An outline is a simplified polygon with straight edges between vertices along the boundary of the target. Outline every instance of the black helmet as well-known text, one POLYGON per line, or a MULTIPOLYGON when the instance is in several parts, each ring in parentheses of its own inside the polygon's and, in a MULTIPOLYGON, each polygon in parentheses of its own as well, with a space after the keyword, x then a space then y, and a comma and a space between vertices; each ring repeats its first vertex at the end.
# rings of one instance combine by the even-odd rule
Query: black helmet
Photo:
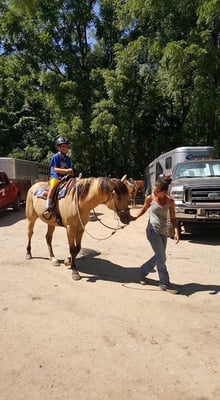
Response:
POLYGON ((55 144, 56 146, 60 146, 60 145, 64 144, 68 145, 69 143, 68 139, 63 137, 58 137, 60 138, 56 139, 55 144))

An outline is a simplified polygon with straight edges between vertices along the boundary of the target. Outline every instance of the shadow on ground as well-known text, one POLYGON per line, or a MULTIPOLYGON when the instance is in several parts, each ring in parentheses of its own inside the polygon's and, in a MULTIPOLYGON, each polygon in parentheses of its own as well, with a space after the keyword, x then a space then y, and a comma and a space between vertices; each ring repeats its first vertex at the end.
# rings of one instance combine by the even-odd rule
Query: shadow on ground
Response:
MULTIPOLYGON (((149 284, 142 286, 139 282, 140 268, 136 267, 125 267, 100 258, 96 258, 100 253, 91 249, 83 248, 76 260, 76 266, 80 274, 81 278, 90 283, 94 283, 100 280, 118 283, 128 288, 138 290, 159 290, 158 283, 158 279, 152 279, 153 273, 148 275, 147 280, 149 284)), ((195 282, 190 282, 182 285, 172 282, 173 286, 179 291, 178 295, 189 296, 199 292, 208 292, 209 295, 217 295, 220 291, 220 285, 202 284, 195 282)), ((37 257, 32 257, 35 259, 49 260, 49 258, 37 257)), ((64 260, 59 259, 60 264, 64 264, 64 260)))
MULTIPOLYGON (((135 288, 138 289, 138 288, 143 289, 143 286, 139 284, 139 277, 140 269, 136 267, 131 267, 127 268, 103 259, 99 259, 95 258, 99 253, 92 250, 86 249, 82 249, 82 257, 77 258, 76 263, 78 269, 82 278, 82 279, 86 279, 89 283, 94 283, 99 280, 103 280, 120 283, 124 285, 129 284, 136 284, 135 288), (88 274, 88 276, 83 274, 88 274)), ((220 285, 208 285, 202 284, 195 282, 190 282, 183 285, 179 285, 176 283, 174 283, 175 288, 179 291, 179 295, 190 296, 196 293, 201 292, 207 292, 211 295, 217 295, 220 291, 220 285)), ((158 289, 158 280, 149 278, 148 281, 149 282, 144 288, 148 289, 150 287, 158 289)), ((150 273, 149 277, 153 275, 150 273)))
POLYGON ((197 227, 196 225, 192 231, 192 232, 181 233, 181 240, 186 241, 188 241, 193 244, 199 244, 216 246, 220 244, 220 234, 219 236, 220 222, 219 224, 209 225, 200 225, 199 223, 197 227))
POLYGON ((26 219, 25 210, 25 206, 22 204, 19 211, 14 211, 11 209, 4 210, 0 210, 0 227, 8 226, 16 224, 18 221, 26 219))

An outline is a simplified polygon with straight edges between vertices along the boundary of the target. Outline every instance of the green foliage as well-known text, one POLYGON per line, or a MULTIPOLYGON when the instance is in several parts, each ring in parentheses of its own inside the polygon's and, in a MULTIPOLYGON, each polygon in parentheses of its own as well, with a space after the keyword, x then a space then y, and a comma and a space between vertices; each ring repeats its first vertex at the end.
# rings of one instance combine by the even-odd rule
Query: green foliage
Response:
POLYGON ((193 144, 211 144, 220 150, 220 19, 220 2, 216 0, 172 0, 168 2, 160 0, 101 0, 97 2, 93 0, 74 1, 70 0, 55 0, 49 3, 42 0, 3 0, 0 5, 0 156, 8 155, 39 161, 49 160, 54 149, 54 140, 59 135, 67 135, 71 144, 70 153, 79 171, 86 175, 108 175, 121 176, 125 173, 137 179, 143 177, 145 165, 162 152, 177 146, 193 144))

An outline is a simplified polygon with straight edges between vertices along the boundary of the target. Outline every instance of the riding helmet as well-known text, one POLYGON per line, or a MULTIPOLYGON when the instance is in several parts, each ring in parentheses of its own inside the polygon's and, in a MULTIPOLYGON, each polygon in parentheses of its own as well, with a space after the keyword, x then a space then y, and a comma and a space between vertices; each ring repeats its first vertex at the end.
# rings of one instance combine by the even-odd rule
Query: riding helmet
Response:
POLYGON ((55 144, 56 146, 60 146, 60 145, 64 144, 68 145, 69 143, 68 139, 63 137, 60 137, 56 139, 55 144))

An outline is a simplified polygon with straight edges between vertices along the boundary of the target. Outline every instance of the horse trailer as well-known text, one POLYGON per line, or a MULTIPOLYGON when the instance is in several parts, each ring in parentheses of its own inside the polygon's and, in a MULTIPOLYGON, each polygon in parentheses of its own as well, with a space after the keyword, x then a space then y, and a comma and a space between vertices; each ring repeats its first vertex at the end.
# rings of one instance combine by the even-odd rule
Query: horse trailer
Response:
POLYGON ((14 158, 0 157, 0 170, 4 172, 8 175, 9 179, 13 183, 19 183, 21 187, 21 201, 25 201, 28 189, 36 182, 41 181, 47 181, 49 174, 49 166, 42 164, 37 162, 14 158))
POLYGON ((214 147, 210 146, 188 146, 186 147, 179 147, 162 154, 159 156, 148 165, 145 170, 145 193, 147 194, 151 193, 152 188, 158 176, 167 175, 172 175, 173 170, 176 165, 180 162, 195 160, 205 159, 214 157, 214 147))

